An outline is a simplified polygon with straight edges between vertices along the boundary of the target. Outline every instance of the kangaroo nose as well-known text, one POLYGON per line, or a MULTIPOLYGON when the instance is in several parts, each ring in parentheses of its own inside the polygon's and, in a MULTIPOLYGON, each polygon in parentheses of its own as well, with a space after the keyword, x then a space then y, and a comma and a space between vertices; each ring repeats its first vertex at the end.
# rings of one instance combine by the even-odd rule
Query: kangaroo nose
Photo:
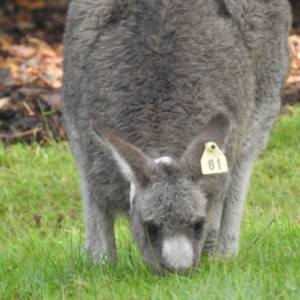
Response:
POLYGON ((169 269, 180 272, 190 269, 192 267, 194 259, 194 253, 192 245, 190 241, 186 237, 182 236, 174 236, 176 237, 167 238, 163 241, 162 252, 162 257, 165 265, 169 269))

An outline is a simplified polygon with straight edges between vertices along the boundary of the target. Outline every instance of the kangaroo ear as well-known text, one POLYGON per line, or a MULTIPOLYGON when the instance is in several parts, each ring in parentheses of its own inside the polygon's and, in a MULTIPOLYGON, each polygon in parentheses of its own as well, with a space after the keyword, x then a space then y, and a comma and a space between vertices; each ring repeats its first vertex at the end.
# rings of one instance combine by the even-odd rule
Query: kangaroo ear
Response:
POLYGON ((225 152, 225 146, 230 128, 230 122, 228 117, 221 113, 216 115, 206 124, 201 132, 190 144, 183 155, 180 160, 181 167, 191 178, 195 180, 199 178, 202 174, 200 163, 201 158, 203 154, 205 147, 206 142, 215 142, 222 151, 225 152))
POLYGON ((139 149, 130 143, 123 140, 112 133, 107 129, 103 127, 99 124, 93 123, 93 129, 97 135, 102 145, 109 151, 119 167, 124 176, 132 183, 135 185, 144 185, 148 182, 151 173, 151 169, 155 167, 151 159, 144 153, 139 149))

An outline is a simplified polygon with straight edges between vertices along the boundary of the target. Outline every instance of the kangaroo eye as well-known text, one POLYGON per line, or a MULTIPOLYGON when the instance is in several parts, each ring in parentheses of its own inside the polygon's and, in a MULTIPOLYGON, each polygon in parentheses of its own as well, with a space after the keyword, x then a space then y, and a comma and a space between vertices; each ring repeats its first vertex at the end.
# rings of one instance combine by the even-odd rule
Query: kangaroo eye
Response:
POLYGON ((194 233, 198 236, 202 234, 200 233, 202 233, 205 221, 203 220, 199 220, 201 221, 197 221, 194 225, 194 229, 193 227, 194 233))
POLYGON ((159 234, 159 230, 158 226, 152 223, 148 223, 144 224, 146 231, 146 232, 148 235, 148 236, 151 240, 157 238, 159 234))

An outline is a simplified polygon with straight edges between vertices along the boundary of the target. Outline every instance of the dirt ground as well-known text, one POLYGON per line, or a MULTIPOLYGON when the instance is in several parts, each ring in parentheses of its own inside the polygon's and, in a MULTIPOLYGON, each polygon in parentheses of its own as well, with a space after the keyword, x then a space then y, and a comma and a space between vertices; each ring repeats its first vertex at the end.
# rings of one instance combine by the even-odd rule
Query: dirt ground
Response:
MULTIPOLYGON (((65 23, 67 4, 56 4, 52 1, 40 0, 2 0, 0 6, 0 137, 5 144, 10 144, 22 140, 28 143, 33 141, 65 140, 66 136, 63 125, 60 103, 60 94, 62 82, 62 52, 63 48, 62 39, 65 23)), ((291 46, 291 54, 292 58, 290 72, 286 85, 282 92, 283 113, 289 113, 288 106, 300 102, 300 0, 289 0, 293 6, 294 19, 291 29, 289 41, 291 46)), ((61 0, 60 3, 68 2, 61 0)))

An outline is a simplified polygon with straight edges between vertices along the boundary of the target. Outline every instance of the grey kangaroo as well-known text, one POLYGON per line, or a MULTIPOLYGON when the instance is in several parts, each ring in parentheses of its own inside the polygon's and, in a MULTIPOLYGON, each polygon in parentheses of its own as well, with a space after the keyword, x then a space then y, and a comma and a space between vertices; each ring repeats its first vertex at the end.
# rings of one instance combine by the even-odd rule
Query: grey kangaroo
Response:
POLYGON ((247 186, 254 161, 267 142, 269 134, 280 107, 280 91, 288 73, 289 53, 287 38, 290 21, 290 8, 287 0, 73 0, 70 4, 64 41, 64 80, 62 106, 71 149, 78 165, 82 191, 86 226, 86 246, 97 261, 117 258, 114 231, 114 220, 120 213, 130 217, 133 234, 147 264, 157 272, 185 272, 199 265, 200 257, 203 250, 216 255, 229 256, 238 253, 240 224, 247 186), (227 158, 228 172, 204 175, 200 162, 208 142, 214 142, 227 158))

